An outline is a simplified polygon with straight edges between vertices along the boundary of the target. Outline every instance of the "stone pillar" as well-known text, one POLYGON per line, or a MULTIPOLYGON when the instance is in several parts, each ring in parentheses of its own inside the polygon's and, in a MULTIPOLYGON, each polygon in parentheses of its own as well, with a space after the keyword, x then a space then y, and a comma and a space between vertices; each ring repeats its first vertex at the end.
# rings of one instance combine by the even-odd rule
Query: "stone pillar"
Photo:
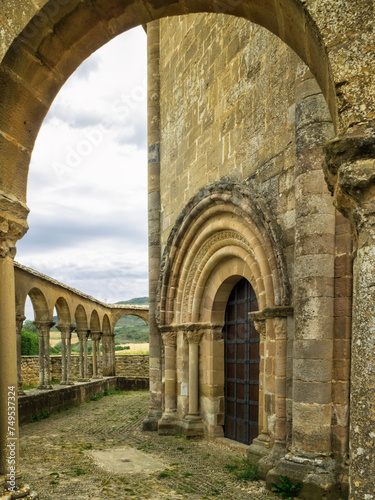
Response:
POLYGON ((164 347, 164 359, 165 379, 164 383, 165 407, 162 417, 159 421, 158 426, 158 430, 159 434, 164 435, 173 434, 176 429, 177 396, 176 389, 177 378, 176 369, 176 345, 177 334, 174 327, 166 326, 161 328, 164 347))
POLYGON ((100 340, 102 333, 100 332, 91 332, 91 336, 93 343, 92 349, 93 363, 93 379, 97 379, 102 378, 101 374, 100 359, 100 340))
POLYGON ((332 494, 337 484, 335 473, 336 464, 332 456, 331 442, 332 434, 332 392, 334 313, 335 208, 325 182, 323 171, 324 154, 322 145, 333 136, 334 130, 328 108, 320 89, 311 73, 307 70, 297 83, 296 92, 296 155, 295 178, 295 210, 296 214, 294 268, 294 313, 293 368, 292 443, 290 451, 267 476, 267 484, 271 483, 281 474, 304 483, 301 493, 301 498, 308 498, 313 490, 317 498, 332 494))
POLYGON ((103 376, 115 376, 115 353, 114 334, 109 334, 107 335, 103 335, 102 340, 102 351, 103 357, 102 355, 103 365, 103 376))
POLYGON ((79 375, 78 382, 85 382, 89 381, 87 374, 87 338, 89 334, 89 331, 85 329, 81 330, 77 328, 77 334, 79 341, 79 375))
POLYGON ((109 364, 109 376, 114 376, 116 375, 116 371, 115 342, 115 336, 113 332, 108 338, 109 342, 108 348, 109 364))
POLYGON ((17 201, 15 197, 10 198, 4 193, 0 192, 0 335, 0 493, 5 488, 12 487, 13 478, 11 474, 9 459, 14 460, 15 473, 14 478, 17 487, 21 485, 21 472, 19 464, 18 398, 17 367, 16 310, 15 299, 15 284, 14 265, 13 261, 16 253, 15 243, 27 232, 27 224, 26 220, 28 211, 26 207, 17 201))
POLYGON ((50 328, 56 323, 49 321, 33 321, 37 328, 39 339, 39 384, 38 389, 45 390, 52 389, 52 386, 50 380, 50 328))
POLYGON ((62 385, 74 385, 71 379, 71 336, 73 329, 74 331, 74 326, 66 325, 58 325, 57 328, 61 331, 62 351, 62 379, 60 383, 62 385))
POLYGON ((199 326, 191 325, 191 331, 185 331, 185 336, 189 346, 189 409, 188 414, 183 418, 182 429, 184 434, 188 437, 202 435, 203 433, 203 423, 199 409, 199 345, 203 332, 203 331, 199 326))
POLYGON ((21 336, 23 324, 26 318, 24 315, 16 314, 16 324, 17 346, 17 379, 18 391, 18 395, 25 395, 25 393, 22 389, 22 368, 21 345, 21 336))
POLYGON ((325 171, 327 181, 337 207, 351 222, 354 235, 353 299, 351 359, 350 423, 349 442, 350 455, 349 499, 375 499, 374 485, 375 469, 375 434, 374 430, 375 410, 375 285, 375 190, 374 186, 375 172, 375 122, 353 128, 344 136, 329 142, 325 147, 326 160, 325 171))
POLYGON ((254 440, 248 451, 248 458, 250 462, 255 463, 259 461, 259 469, 261 476, 265 478, 267 474, 279 461, 286 452, 286 370, 287 348, 287 317, 293 315, 293 306, 276 306, 267 308, 261 311, 249 313, 249 317, 254 320, 255 328, 263 338, 272 333, 273 342, 265 352, 265 360, 272 366, 273 382, 265 385, 266 394, 272 405, 264 397, 263 428, 258 438, 254 440), (271 433, 268 422, 269 417, 276 419, 271 433), (274 415, 271 415, 270 405, 274 408, 274 415))
POLYGON ((88 341, 90 334, 90 330, 88 330, 84 339, 84 379, 89 380, 88 371, 88 341))
POLYGON ((161 364, 161 338, 157 323, 157 295, 161 256, 160 235, 160 214, 161 210, 160 191, 160 75, 159 68, 160 46, 160 31, 159 20, 147 24, 148 83, 148 223, 149 245, 149 345, 150 379, 150 407, 148 415, 143 424, 143 430, 154 431, 158 430, 158 422, 162 415, 162 387, 161 364))

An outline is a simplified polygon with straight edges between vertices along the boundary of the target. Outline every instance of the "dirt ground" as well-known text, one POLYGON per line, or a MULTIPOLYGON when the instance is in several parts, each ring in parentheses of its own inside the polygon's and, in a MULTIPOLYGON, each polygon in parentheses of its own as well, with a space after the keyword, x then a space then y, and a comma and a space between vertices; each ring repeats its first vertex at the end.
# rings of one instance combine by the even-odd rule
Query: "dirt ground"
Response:
POLYGON ((142 432, 141 426, 148 410, 148 392, 132 392, 104 397, 61 412, 39 422, 27 424, 21 428, 21 463, 24 479, 40 496, 40 500, 78 500, 111 498, 122 499, 203 499, 238 500, 273 499, 278 498, 266 490, 263 481, 248 482, 237 478, 230 468, 243 462, 243 452, 230 449, 223 445, 200 440, 188 440, 181 436, 160 436, 154 432, 142 432))

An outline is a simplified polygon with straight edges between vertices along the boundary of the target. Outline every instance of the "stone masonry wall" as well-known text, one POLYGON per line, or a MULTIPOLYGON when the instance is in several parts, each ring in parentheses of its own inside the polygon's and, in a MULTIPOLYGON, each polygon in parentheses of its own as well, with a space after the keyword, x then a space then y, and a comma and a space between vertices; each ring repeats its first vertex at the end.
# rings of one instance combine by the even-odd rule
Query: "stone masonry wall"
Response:
POLYGON ((250 185, 265 198, 277 218, 282 230, 289 271, 292 278, 295 216, 294 183, 295 149, 295 76, 305 68, 293 51, 265 29, 241 19, 223 15, 198 15, 161 19, 161 41, 160 62, 161 84, 161 184, 162 218, 162 245, 166 243, 169 233, 179 214, 190 198, 202 187, 227 176, 250 185))
MULTIPOLYGON (((139 377, 149 377, 149 355, 118 355, 116 358, 116 375, 120 376, 139 377)), ((23 385, 38 385, 39 379, 39 363, 38 356, 22 356, 22 364, 21 368, 22 372, 22 381, 23 385)), ((61 356, 51 356, 51 377, 61 381, 61 356)), ((72 356, 72 377, 75 381, 79 376, 79 356, 72 356)), ((92 356, 88 356, 88 371, 89 377, 92 377, 92 356)))

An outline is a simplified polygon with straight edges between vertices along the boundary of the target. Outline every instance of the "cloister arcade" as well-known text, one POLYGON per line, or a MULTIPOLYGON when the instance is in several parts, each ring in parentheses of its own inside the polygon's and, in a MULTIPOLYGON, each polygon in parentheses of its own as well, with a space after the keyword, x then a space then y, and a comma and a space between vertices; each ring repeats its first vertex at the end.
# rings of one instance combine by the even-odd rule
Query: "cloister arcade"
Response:
POLYGON ((118 305, 105 304, 95 299, 31 269, 15 263, 16 314, 17 336, 17 365, 18 391, 22 395, 21 360, 21 334, 23 323, 25 319, 25 307, 26 297, 30 297, 34 312, 34 322, 37 328, 39 340, 39 384, 38 389, 51 389, 50 364, 50 328, 55 325, 53 318, 53 312, 56 307, 58 321, 56 327, 61 332, 62 352, 62 376, 61 385, 72 385, 71 368, 71 340, 72 332, 76 331, 79 342, 79 382, 88 381, 88 339, 92 339, 93 373, 93 379, 115 375, 115 338, 114 329, 118 320, 125 315, 131 315, 138 316, 148 324, 148 306, 118 305))

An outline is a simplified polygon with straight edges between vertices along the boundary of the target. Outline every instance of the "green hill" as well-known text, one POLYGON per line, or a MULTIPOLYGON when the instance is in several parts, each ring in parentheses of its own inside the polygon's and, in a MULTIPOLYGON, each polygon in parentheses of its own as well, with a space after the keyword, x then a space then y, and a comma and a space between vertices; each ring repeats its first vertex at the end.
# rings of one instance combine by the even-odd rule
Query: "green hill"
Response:
MULTIPOLYGON (((149 341, 149 332, 148 325, 141 319, 132 315, 128 315, 121 318, 117 323, 115 329, 115 343, 120 344, 129 342, 142 343, 149 341)), ((147 305, 149 301, 148 297, 142 297, 140 298, 135 298, 125 301, 117 302, 117 304, 142 305, 147 305)))

